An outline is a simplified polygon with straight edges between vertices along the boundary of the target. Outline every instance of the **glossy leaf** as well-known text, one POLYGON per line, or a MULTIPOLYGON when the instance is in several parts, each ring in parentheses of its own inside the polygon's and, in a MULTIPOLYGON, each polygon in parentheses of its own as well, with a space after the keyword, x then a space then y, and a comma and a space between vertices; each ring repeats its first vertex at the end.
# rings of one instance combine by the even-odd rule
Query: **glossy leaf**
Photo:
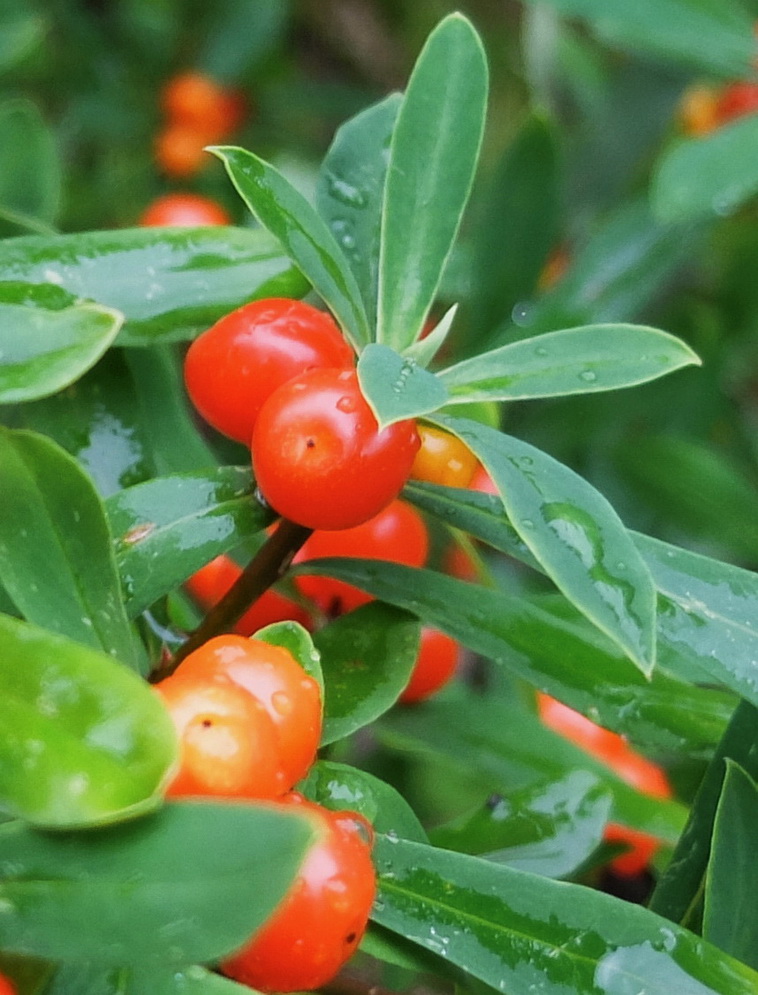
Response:
POLYGON ((589 393, 634 386, 665 375, 687 365, 700 364, 700 360, 684 342, 669 334, 646 326, 608 324, 585 326, 548 333, 500 347, 441 371, 438 376, 450 393, 450 403, 484 400, 510 400, 589 393))
POLYGON ((758 709, 744 700, 737 706, 730 724, 715 752, 703 778, 685 827, 669 864, 659 881, 650 901, 651 908, 658 913, 694 929, 700 929, 704 883, 711 847, 714 823, 729 760, 735 761, 754 779, 758 778, 758 709))
POLYGON ((349 263, 360 290, 370 329, 376 326, 377 295, 382 205, 391 138, 402 97, 395 93, 372 105, 348 121, 339 128, 321 166, 316 193, 316 201, 319 213, 326 222, 349 263))
POLYGON ((656 215, 664 222, 678 222, 732 213, 743 202, 758 191, 758 177, 753 166, 753 156, 758 138, 758 118, 749 114, 742 119, 721 127, 711 135, 695 138, 678 143, 665 153, 658 163, 653 179, 651 193, 652 205, 656 215))
MULTIPOLYGON (((550 5, 561 14, 586 20, 604 40, 628 50, 644 52, 678 61, 727 77, 747 77, 757 50, 752 33, 753 24, 747 9, 733 0, 721 0, 717 3, 704 3, 699 0, 638 0, 633 4, 620 0, 549 0, 550 5)), ((526 0, 534 4, 538 0, 526 0)))
POLYGON ((250 804, 200 802, 169 805, 150 817, 83 835, 44 835, 16 823, 0 827, 2 920, 3 947, 63 962, 90 962, 94 965, 183 967, 195 961, 211 961, 238 948, 270 913, 286 891, 313 836, 311 825, 295 812, 250 804))
POLYGON ((427 836, 418 819, 405 800, 394 788, 372 775, 351 766, 322 760, 314 764, 299 788, 307 797, 334 811, 352 810, 362 814, 373 826, 375 831, 421 842, 427 842, 427 836))
POLYGON ((40 14, 17 3, 15 9, 11 7, 0 14, 0 72, 5 72, 26 57, 37 47, 44 37, 46 29, 45 19, 40 14))
POLYGON ((127 967, 105 967, 87 962, 67 962, 57 966, 57 970, 50 984, 44 991, 44 995, 248 995, 250 990, 199 965, 191 965, 178 969, 173 965, 160 965, 152 963, 127 967))
MULTIPOLYGON (((426 624, 444 631, 457 641, 616 731, 627 733, 637 741, 660 750, 682 750, 694 756, 708 757, 724 731, 733 707, 733 700, 717 691, 696 687, 657 668, 648 681, 611 642, 582 619, 566 618, 525 599, 458 580, 430 571, 421 571, 396 564, 336 558, 309 562, 308 568, 346 581, 383 600, 417 614, 426 624)), ((322 656, 328 683, 329 654, 322 645, 322 656)))
POLYGON ((252 477, 247 469, 233 467, 222 467, 202 472, 158 478, 119 492, 107 500, 106 508, 115 540, 116 557, 126 596, 126 607, 130 617, 135 617, 156 600, 172 590, 215 556, 232 549, 270 523, 272 515, 254 498, 252 477))
MULTIPOLYGON (((87 826, 129 817, 156 807, 175 762, 177 746, 173 725, 163 707, 144 681, 103 654, 16 619, 0 615, 0 690, 4 707, 0 713, 0 803, 5 812, 45 827, 87 826)), ((4 916, 0 920, 0 934, 5 939, 4 916)))
POLYGON ((445 343, 458 309, 458 304, 453 304, 429 332, 404 350, 404 357, 415 360, 420 366, 426 368, 431 362, 445 343))
POLYGON ((361 390, 376 417, 380 430, 398 421, 435 411, 444 405, 448 399, 447 390, 436 375, 427 371, 412 358, 404 358, 392 349, 380 344, 371 344, 362 351, 357 368, 361 390))
POLYGON ((543 452, 515 438, 466 419, 438 418, 439 424, 460 437, 479 458, 497 486, 512 525, 559 590, 602 631, 618 644, 644 673, 649 674, 655 663, 655 591, 650 573, 618 516, 602 495, 578 475, 543 452))
MULTIPOLYGON (((49 233, 57 211, 60 192, 60 173, 54 137, 35 104, 24 99, 10 99, 0 104, 0 220, 8 221, 23 229, 49 233)), ((6 27, 0 22, 0 32, 6 27)))
POLYGON ((481 144, 486 107, 488 80, 487 65, 481 42, 470 22, 458 13, 445 18, 429 36, 412 72, 393 133, 386 182, 381 238, 377 340, 401 352, 418 338, 435 297, 469 196, 481 144))
POLYGON ((114 310, 99 305, 82 303, 60 310, 46 310, 42 307, 0 303, 0 403, 8 404, 32 400, 53 394, 72 383, 96 363, 116 337, 123 322, 123 316, 114 310))
POLYGON ((490 333, 499 322, 509 319, 515 306, 533 294, 545 262, 558 241, 559 227, 559 186, 558 137, 555 130, 543 116, 531 114, 524 121, 498 163, 477 211, 478 224, 474 230, 473 262, 471 275, 473 296, 472 321, 482 333, 490 333))
POLYGON ((755 825, 758 818, 758 789, 754 781, 734 761, 728 761, 721 796, 715 818, 712 848, 705 885, 705 901, 703 923, 704 938, 758 971, 758 916, 755 905, 755 897, 758 884, 758 863, 756 851, 755 825))
POLYGON ((49 436, 74 457, 91 478, 100 494, 105 496, 154 476, 156 472, 152 452, 136 397, 136 390, 126 358, 126 350, 114 348, 107 352, 92 370, 63 392, 35 402, 29 402, 16 409, 21 426, 49 436))
POLYGON ((573 995, 619 995, 643 991, 648 995, 669 995, 673 991, 705 995, 750 995, 758 984, 758 975, 692 934, 639 907, 596 891, 499 866, 475 857, 436 850, 418 843, 380 838, 375 850, 381 890, 373 916, 375 921, 431 951, 499 991, 571 991, 573 995))
POLYGON ((336 620, 315 634, 314 641, 320 653, 326 687, 325 716, 321 745, 333 742, 370 723, 394 704, 407 684, 418 653, 419 626, 417 620, 403 611, 381 604, 369 604, 336 620))
MULTIPOLYGON (((300 296, 308 289, 305 280, 291 265, 274 239, 261 230, 211 227, 170 229, 144 228, 81 233, 50 237, 32 236, 10 239, 0 242, 0 272, 14 294, 18 282, 32 284, 29 293, 36 293, 39 285, 54 284, 78 298, 90 299, 123 313, 126 321, 118 339, 120 345, 146 345, 191 339, 225 314, 252 299, 269 296, 300 296), (135 280, 134 273, 144 274, 144 279, 135 280)), ((0 281, 0 304, 6 301, 6 285, 0 281)))
POLYGON ((0 430, 0 578, 16 606, 26 619, 90 646, 100 648, 128 664, 134 661, 133 639, 126 619, 108 525, 103 506, 90 480, 71 457, 51 441, 32 432, 0 430))
POLYGON ((585 770, 572 770, 558 780, 512 792, 505 796, 494 795, 478 811, 433 829, 431 838, 435 846, 466 853, 483 854, 490 860, 547 877, 565 877, 585 862, 599 844, 610 812, 611 795, 595 775, 585 770))
POLYGON ((300 623, 293 621, 284 621, 268 625, 254 633, 255 638, 270 644, 284 648, 294 657, 306 673, 318 680, 323 696, 324 690, 324 683, 319 651, 315 647, 312 636, 300 623))
POLYGON ((358 349, 371 339, 368 322, 357 282, 342 251, 330 230, 307 201, 278 170, 252 153, 236 147, 220 147, 211 149, 223 163, 234 186, 250 210, 278 241, 334 314, 347 336, 358 349))
POLYGON ((532 788, 562 779, 577 769, 591 773, 613 797, 613 818, 626 825, 657 836, 669 843, 676 842, 686 819, 686 810, 676 802, 644 795, 624 782, 608 767, 564 738, 545 727, 535 715, 514 703, 493 695, 484 695, 456 686, 411 709, 397 709, 382 717, 375 728, 381 742, 392 749, 418 757, 439 761, 461 775, 485 797, 495 792, 506 797, 515 791, 532 788))

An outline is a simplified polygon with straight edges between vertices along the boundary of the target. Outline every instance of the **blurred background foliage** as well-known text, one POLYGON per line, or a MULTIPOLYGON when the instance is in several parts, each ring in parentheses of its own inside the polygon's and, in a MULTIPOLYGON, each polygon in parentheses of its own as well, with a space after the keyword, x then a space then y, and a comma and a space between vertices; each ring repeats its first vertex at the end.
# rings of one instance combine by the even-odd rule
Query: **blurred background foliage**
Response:
POLYGON ((458 7, 471 18, 484 38, 492 74, 492 93, 482 166, 461 242, 449 266, 439 305, 462 302, 450 349, 457 355, 569 325, 606 321, 648 322, 684 338, 702 357, 703 365, 628 392, 523 403, 503 412, 504 427, 573 466, 606 494, 629 526, 751 568, 758 563, 756 488, 758 445, 758 228, 753 193, 758 187, 758 116, 726 127, 723 136, 687 137, 681 107, 695 86, 712 91, 750 75, 758 0, 646 0, 635 5, 575 0, 537 2, 340 0, 0 0, 0 235, 132 226, 152 199, 172 189, 192 190, 220 200, 238 224, 251 224, 217 162, 210 158, 198 174, 177 182, 156 166, 153 146, 163 123, 159 93, 172 76, 192 68, 243 94, 245 118, 229 140, 269 158, 306 192, 311 191, 319 162, 340 122, 394 88, 400 90, 427 34, 444 14, 458 7), (724 190, 719 162, 742 162, 724 190), (673 161, 682 145, 692 161, 673 161), (721 139, 734 142, 718 158, 721 139))

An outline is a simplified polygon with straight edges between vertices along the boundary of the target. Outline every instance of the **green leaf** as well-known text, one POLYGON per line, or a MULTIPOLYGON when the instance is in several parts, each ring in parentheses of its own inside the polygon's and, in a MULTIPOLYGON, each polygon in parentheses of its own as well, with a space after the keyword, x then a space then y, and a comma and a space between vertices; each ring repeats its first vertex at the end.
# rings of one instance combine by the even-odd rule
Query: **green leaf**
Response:
POLYGON ((749 995, 757 989, 758 975, 709 944, 642 908, 597 891, 494 865, 477 857, 440 851, 418 843, 380 838, 375 849, 381 891, 373 915, 375 921, 431 951, 499 991, 570 992, 574 995, 627 995, 643 991, 648 995, 669 995, 674 992, 696 995, 749 995))
POLYGON ((326 807, 336 811, 351 810, 362 814, 373 826, 375 831, 421 842, 427 842, 427 836, 418 819, 403 797, 391 786, 370 774, 344 764, 318 760, 311 768, 307 776, 298 787, 307 797, 326 807))
POLYGON ((317 680, 321 689, 323 700, 324 688, 324 682, 319 651, 315 646, 311 634, 299 623, 295 621, 284 621, 271 624, 255 632, 254 637, 267 643, 284 648, 295 658, 305 672, 317 680))
POLYGON ((473 234, 472 285, 472 321, 477 329, 486 335, 499 323, 510 318, 515 306, 532 295, 548 255, 558 242, 559 229, 559 178, 557 136, 555 130, 544 117, 532 113, 524 121, 498 163, 485 195, 477 209, 477 224, 473 234))
POLYGON ((54 136, 34 103, 24 99, 11 99, 0 104, 0 217, 32 230, 48 232, 57 212, 60 194, 60 170, 54 136))
MULTIPOLYGON (((734 706, 732 698, 712 689, 695 687, 657 668, 649 680, 623 656, 615 645, 582 619, 566 618, 530 601, 428 571, 421 571, 396 564, 336 558, 317 561, 295 568, 296 573, 306 573, 318 563, 318 572, 342 579, 389 603, 417 614, 425 623, 443 631, 467 647, 614 730, 629 734, 637 741, 661 751, 685 751, 693 756, 708 757, 722 734, 734 706)), ((329 652, 322 646, 322 658, 329 687, 329 652)), ((331 706, 327 695, 327 716, 331 706)))
POLYGON ((458 13, 446 17, 430 35, 414 67, 393 133, 386 182, 381 238, 377 340, 401 352, 419 337, 427 314, 434 301, 469 196, 481 144, 486 109, 488 74, 483 46, 471 23, 458 13))
POLYGON ((400 94, 392 94, 358 114, 339 128, 321 166, 316 193, 317 208, 343 251, 357 282, 366 311, 370 329, 376 326, 377 296, 382 206, 390 143, 401 100, 400 94))
POLYGON ((409 346, 404 351, 404 357, 415 360, 420 366, 425 368, 429 365, 445 342, 449 334, 459 306, 455 303, 445 313, 429 333, 409 346))
POLYGON ((18 3, 15 9, 4 10, 0 16, 0 72, 6 72, 34 51, 44 37, 46 28, 45 19, 34 11, 30 11, 18 3))
POLYGON ((651 194, 653 210, 661 222, 678 222, 729 214, 758 191, 758 176, 753 163, 754 150, 758 141, 758 117, 750 115, 718 129, 713 134, 679 142, 666 152, 659 161, 653 176, 651 194))
POLYGON ((126 596, 126 608, 130 617, 135 617, 156 600, 175 588, 214 557, 235 547, 264 528, 271 520, 271 513, 255 500, 250 471, 244 468, 221 467, 203 472, 158 478, 119 492, 108 499, 105 506, 115 539, 116 558, 126 596))
POLYGON ((307 201, 278 170, 252 153, 236 147, 210 148, 223 163, 234 186, 250 210, 278 241, 332 311, 353 345, 359 349, 371 339, 370 330, 358 285, 345 257, 330 230, 307 201))
MULTIPOLYGON (((702 0, 637 0, 632 5, 625 0, 549 0, 550 5, 562 14, 587 20, 600 37, 627 50, 644 52, 685 63, 728 78, 741 78, 749 75, 756 52, 752 19, 746 8, 734 0, 720 0, 716 3, 702 0)), ((533 5, 542 0, 526 0, 533 5)))
POLYGON ((0 925, 4 948, 60 961, 136 967, 186 966, 194 961, 212 961, 240 946, 270 914, 290 884, 314 834, 309 822, 292 810, 227 802, 172 803, 150 817, 84 834, 45 835, 15 823, 0 827, 0 848, 3 854, 0 888, 3 903, 0 925))
POLYGON ((134 646, 121 599, 121 591, 104 508, 88 477, 72 458, 51 441, 32 432, 0 429, 0 492, 3 496, 3 512, 0 516, 0 579, 17 607, 27 619, 90 646, 104 650, 126 663, 134 663, 134 646))
POLYGON ((650 906, 655 912, 695 929, 700 927, 704 884, 710 852, 714 825, 727 767, 725 761, 734 760, 753 778, 758 778, 758 709, 744 701, 739 703, 729 726, 717 748, 705 773, 687 821, 671 860, 651 897, 650 906))
POLYGON ((755 828, 758 817, 758 787, 744 770, 732 761, 727 761, 727 768, 714 825, 712 848, 705 885, 705 902, 703 922, 704 938, 754 969, 758 969, 758 917, 755 906, 755 898, 758 882, 755 828))
POLYGON ((465 778, 466 784, 486 797, 494 792, 509 798, 512 792, 532 788, 565 778, 573 771, 582 770, 591 773, 613 797, 613 819, 636 829, 650 833, 672 844, 676 841, 686 820, 686 810, 676 802, 641 794, 600 761, 543 725, 536 715, 503 696, 483 695, 461 686, 449 687, 444 692, 412 708, 396 709, 381 718, 374 728, 379 740, 392 750, 439 762, 465 778))
POLYGON ((82 303, 59 310, 47 310, 42 307, 0 303, 0 403, 7 404, 32 400, 53 394, 72 383, 95 364, 115 338, 123 324, 123 315, 109 308, 94 304, 82 303))
MULTIPOLYGON (((326 687, 325 718, 321 745, 336 741, 373 721, 393 705, 407 685, 418 654, 419 627, 417 620, 405 612, 384 604, 369 604, 336 620, 315 634, 314 641, 320 653, 326 687)), ((302 573, 308 573, 309 564, 303 566, 302 573)))
POLYGON ((172 965, 159 965, 152 963, 127 967, 105 967, 87 962, 74 961, 59 965, 52 982, 44 991, 44 995, 249 995, 250 989, 234 982, 198 965, 192 965, 178 969, 172 965))
POLYGON ((392 349, 381 344, 370 344, 362 351, 357 369, 361 389, 375 416, 380 430, 398 421, 435 411, 445 404, 448 399, 447 391, 436 375, 427 371, 412 358, 404 358, 392 349))
POLYGON ((136 391, 126 359, 126 350, 111 348, 92 370, 63 392, 35 402, 28 402, 17 409, 20 425, 50 437, 74 457, 91 478, 100 494, 106 496, 154 475, 156 471, 137 400, 136 391))
POLYGON ((490 860, 547 877, 566 877, 587 860, 599 844, 609 816, 611 797, 607 789, 592 772, 572 769, 558 780, 511 792, 506 796, 493 795, 479 810, 433 829, 431 838, 434 845, 445 849, 474 854, 485 854, 490 860))
MULTIPOLYGON (((39 285, 54 284, 78 298, 90 299, 123 313, 126 321, 118 340, 120 345, 145 345, 190 339, 230 311, 255 298, 271 296, 301 297, 308 285, 283 254, 280 245, 264 231, 238 228, 169 229, 144 228, 82 233, 49 237, 29 236, 0 241, 0 272, 4 281, 10 281, 11 301, 16 299, 18 282, 35 285, 28 291, 35 294, 39 285)), ((6 301, 6 284, 0 281, 0 303, 6 301)))
POLYGON ((438 417, 435 421, 461 438, 482 462, 498 488, 511 523, 558 589, 594 624, 620 646, 643 672, 650 675, 655 661, 655 591, 650 573, 618 516, 602 495, 573 471, 528 444, 470 420, 438 417))
MULTIPOLYGON (((87 826, 132 816, 155 807, 176 759, 176 737, 171 719, 145 682, 107 656, 19 620, 0 615, 0 690, 4 707, 0 713, 0 801, 4 811, 45 827, 87 826)), ((5 942, 4 921, 8 909, 0 913, 0 932, 4 948, 15 949, 5 942)))
POLYGON ((561 330, 512 343, 457 364, 437 374, 450 393, 450 403, 484 400, 508 400, 590 393, 634 386, 655 379, 688 365, 700 365, 700 360, 684 342, 658 329, 626 324, 601 324, 561 330))

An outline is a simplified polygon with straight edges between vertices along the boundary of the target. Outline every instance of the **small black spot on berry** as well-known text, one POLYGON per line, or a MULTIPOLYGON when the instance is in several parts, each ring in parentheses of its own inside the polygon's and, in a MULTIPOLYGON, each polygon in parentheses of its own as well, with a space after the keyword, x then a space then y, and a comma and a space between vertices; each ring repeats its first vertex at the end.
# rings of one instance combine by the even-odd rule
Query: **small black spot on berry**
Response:
POLYGON ((205 728, 210 728, 212 725, 212 721, 209 719, 206 719, 202 720, 202 727, 205 728))
POLYGON ((357 938, 357 934, 354 932, 350 932, 345 938, 346 943, 350 945, 354 943, 357 938))
POLYGON ((314 439, 308 439, 306 442, 306 447, 309 448, 314 448, 316 444, 314 439))

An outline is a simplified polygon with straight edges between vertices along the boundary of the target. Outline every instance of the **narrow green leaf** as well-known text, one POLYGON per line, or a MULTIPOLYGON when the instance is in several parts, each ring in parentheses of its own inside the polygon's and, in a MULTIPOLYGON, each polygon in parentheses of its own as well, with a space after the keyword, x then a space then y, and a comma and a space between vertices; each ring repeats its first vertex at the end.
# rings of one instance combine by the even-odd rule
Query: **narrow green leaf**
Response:
POLYGON ((591 773, 613 797, 613 819, 636 829, 650 833, 672 844, 676 842, 686 820, 686 810, 679 803, 642 794, 624 781, 606 765, 542 724, 536 715, 502 696, 483 695, 465 687, 455 686, 413 708, 395 709, 380 718, 375 727, 376 734, 386 747, 415 756, 439 761, 459 774, 484 797, 496 792, 507 798, 514 791, 532 788, 565 778, 571 771, 582 770, 591 773))
POLYGON ((324 681, 319 650, 315 646, 311 634, 299 623, 295 621, 283 621, 268 625, 253 634, 255 638, 270 644, 284 648, 295 658, 305 672, 317 680, 321 688, 322 696, 324 692, 324 681))
POLYGON ((371 335, 358 284, 341 249, 327 226, 303 196, 272 166, 252 153, 236 147, 217 147, 211 149, 223 163, 234 186, 250 210, 278 241, 332 311, 350 340, 358 350, 370 340, 371 335))
POLYGON ((362 351, 357 368, 361 389, 377 420, 380 430, 396 422, 438 410, 448 399, 447 391, 436 375, 427 371, 412 358, 404 358, 392 349, 381 344, 370 344, 362 351))
POLYGON ((484 400, 509 400, 599 392, 633 386, 656 379, 687 365, 700 365, 700 360, 684 342, 658 329, 626 324, 599 324, 557 331, 512 343, 457 364, 437 374, 450 393, 450 403, 484 400))
POLYGON ((472 294, 471 322, 483 334, 489 334, 500 322, 510 319, 514 307, 532 296, 547 258, 558 242, 559 230, 559 169, 556 131, 544 117, 532 113, 524 121, 498 163, 476 212, 478 223, 473 231, 472 294))
POLYGON ((123 315, 111 309, 95 304, 82 303, 60 310, 46 310, 42 307, 0 303, 0 403, 6 404, 29 401, 55 393, 72 383, 95 364, 115 338, 123 323, 123 315))
POLYGON ((362 814, 373 826, 375 831, 421 842, 427 842, 427 836, 418 819, 402 796, 392 787, 371 774, 343 764, 326 761, 318 761, 311 768, 305 780, 300 782, 299 789, 309 798, 326 807, 336 811, 351 810, 362 814))
POLYGON ((749 115, 719 129, 711 135, 683 141, 675 145, 659 160, 653 177, 651 194, 653 210, 661 222, 678 222, 729 214, 758 191, 758 173, 754 167, 754 152, 758 138, 758 117, 749 115))
POLYGON ((116 558, 126 597, 126 608, 130 617, 135 617, 156 600, 175 588, 214 557, 233 548, 263 529, 271 520, 271 513, 254 498, 251 472, 245 468, 221 467, 203 472, 157 478, 119 492, 108 499, 105 506, 115 539, 116 558))
POLYGON ((485 854, 490 860, 547 877, 566 877, 585 862, 600 843, 611 807, 611 797, 607 789, 593 773, 581 770, 571 770, 557 780, 512 792, 505 796, 492 796, 483 807, 473 813, 435 828, 431 834, 433 845, 446 849, 473 854, 485 854))
POLYGON ((307 283, 284 256, 278 243, 265 231, 237 228, 170 229, 143 228, 82 233, 45 237, 35 235, 0 241, 0 302, 17 301, 19 282, 32 285, 28 293, 36 293, 48 283, 64 289, 77 298, 90 299, 123 313, 126 321, 118 340, 120 345, 145 345, 190 339, 230 311, 253 299, 270 296, 299 297, 307 291, 307 283), (143 274, 144 279, 134 280, 135 273, 143 274))
POLYGON ((697 937, 638 906, 581 886, 557 882, 466 855, 449 853, 412 842, 380 838, 375 849, 381 890, 373 915, 374 921, 410 939, 499 991, 569 991, 574 995, 627 995, 643 991, 648 995, 669 995, 673 991, 695 995, 753 995, 758 984, 758 974, 697 937))
POLYGON ((190 965, 179 969, 174 965, 160 965, 152 963, 127 967, 106 967, 88 962, 73 961, 58 965, 53 979, 42 995, 249 995, 250 989, 198 965, 190 965))
POLYGON ((429 365, 445 342, 449 334, 459 306, 455 303, 445 313, 429 333, 406 348, 403 354, 407 358, 415 360, 419 365, 425 368, 429 365))
POLYGON ((17 823, 0 826, 0 846, 3 856, 0 872, 0 934, 6 949, 58 961, 145 968, 213 961, 240 946, 267 917, 287 890, 314 835, 310 822, 296 811, 228 802, 173 803, 150 817, 84 834, 41 834, 17 823))
POLYGON ((46 28, 45 19, 38 13, 17 5, 16 9, 4 10, 0 16, 0 72, 6 72, 34 51, 45 36, 46 28))
POLYGON ((376 328, 376 321, 381 221, 385 179, 389 157, 389 146, 402 97, 398 94, 392 94, 353 117, 339 128, 321 166, 316 193, 317 207, 347 259, 360 289, 370 329, 376 328))
MULTIPOLYGON (((419 627, 417 620, 403 611, 381 604, 369 604, 336 620, 315 634, 314 641, 321 657, 326 687, 325 716, 322 745, 336 741, 373 721, 393 705, 407 684, 418 654, 419 627)), ((305 564, 301 572, 309 572, 305 564)))
POLYGON ((703 891, 717 809, 727 768, 725 761, 734 760, 753 778, 758 778, 758 709, 744 700, 738 705, 731 722, 716 750, 705 773, 687 821, 671 860, 651 897, 650 906, 653 911, 697 930, 701 924, 703 891))
POLYGON ((401 352, 419 337, 427 314, 432 305, 469 196, 481 144, 486 108, 488 77, 486 60, 480 39, 469 21, 457 13, 445 18, 430 35, 414 67, 393 133, 386 183, 381 239, 377 340, 401 352))
POLYGON ((0 104, 0 217, 9 213, 26 217, 30 224, 41 223, 41 228, 54 221, 60 197, 60 169, 54 135, 35 104, 25 99, 9 99, 0 104))
POLYGON ((121 597, 121 590, 105 510, 90 480, 71 457, 50 440, 31 432, 0 429, 0 579, 17 607, 27 619, 90 646, 105 650, 125 663, 134 663, 134 648, 121 597))
MULTIPOLYGON (((747 9, 735 0, 720 0, 716 3, 699 0, 637 0, 632 5, 625 0, 549 0, 550 5, 562 14, 587 20, 602 38, 627 50, 645 52, 686 63, 731 79, 749 76, 756 53, 752 19, 747 9)), ((526 0, 533 5, 543 0, 526 0)))
MULTIPOLYGON (((103 654, 16 619, 0 615, 0 689, 3 705, 0 715, 0 803, 5 812, 46 827, 87 826, 132 816, 155 807, 176 759, 176 737, 170 718, 145 682, 103 654)), ((0 936, 4 937, 5 909, 0 914, 0 936)))
POLYGON ((524 442, 470 420, 437 417, 439 424, 460 437, 480 459, 498 488, 511 523, 558 589, 594 624, 620 646, 643 672, 650 675, 655 661, 655 589, 648 569, 611 505, 581 477, 546 454, 524 442))
POLYGON ((727 761, 727 769, 715 818, 712 847, 706 879, 703 930, 703 938, 758 971, 758 914, 755 900, 758 877, 755 828, 758 817, 758 789, 755 783, 735 761, 727 761))

